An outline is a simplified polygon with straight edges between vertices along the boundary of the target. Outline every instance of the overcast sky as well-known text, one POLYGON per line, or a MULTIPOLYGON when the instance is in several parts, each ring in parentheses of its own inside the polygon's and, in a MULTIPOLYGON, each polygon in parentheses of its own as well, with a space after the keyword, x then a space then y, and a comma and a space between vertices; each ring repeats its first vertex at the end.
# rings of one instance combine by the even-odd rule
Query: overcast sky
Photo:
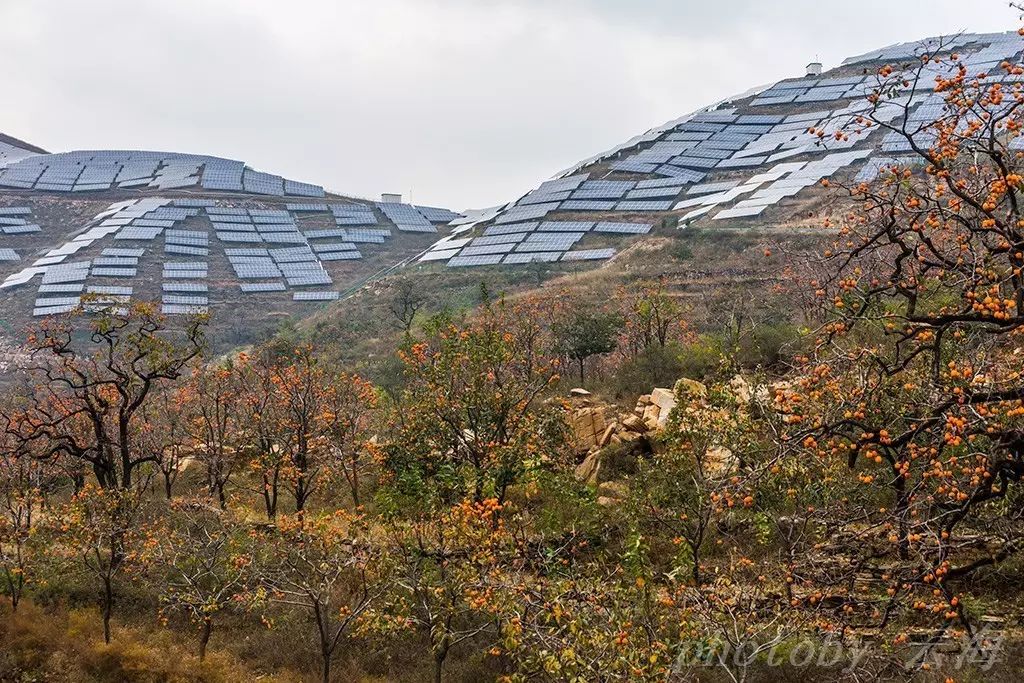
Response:
POLYGON ((54 151, 78 149, 150 149, 211 154, 244 160, 255 167, 357 196, 375 197, 382 192, 402 192, 416 202, 462 208, 489 206, 511 199, 563 168, 663 122, 760 84, 802 75, 805 64, 817 58, 828 68, 848 57, 896 42, 965 30, 977 32, 1016 29, 1019 21, 1005 0, 861 0, 853 4, 809 0, 357 0, 0 0, 0 36, 4 45, 0 84, 0 131, 54 151))

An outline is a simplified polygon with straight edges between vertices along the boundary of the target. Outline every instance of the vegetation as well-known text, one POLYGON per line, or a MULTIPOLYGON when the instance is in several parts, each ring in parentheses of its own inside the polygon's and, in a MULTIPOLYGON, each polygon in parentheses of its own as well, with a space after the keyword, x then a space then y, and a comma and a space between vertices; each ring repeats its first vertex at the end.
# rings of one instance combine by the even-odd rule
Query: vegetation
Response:
MULTIPOLYGON (((666 276, 623 283, 606 297, 563 288, 507 297, 485 284, 463 293, 474 304, 435 310, 410 279, 390 287, 386 382, 344 363, 339 341, 314 343, 295 329, 231 357, 207 358, 202 317, 172 329, 150 304, 76 315, 39 327, 27 341, 31 359, 0 403, 0 592, 0 680, 76 680, 565 681, 979 679, 1020 674, 1011 654, 1019 646, 1024 450, 1024 387, 1020 367, 1024 301, 1024 157, 1007 145, 1022 133, 1024 89, 965 71, 936 84, 947 104, 928 128, 930 143, 891 124, 887 111, 933 60, 959 61, 941 49, 911 72, 883 68, 870 107, 852 127, 904 134, 925 164, 887 168, 877 182, 834 188, 849 211, 822 220, 830 244, 819 258, 791 265, 771 307, 725 288, 706 295, 713 322, 696 315, 683 281, 666 276), (649 393, 656 386, 674 387, 672 414, 628 444, 614 439, 620 420, 583 451, 569 390, 590 405, 649 393), (576 472, 594 458, 609 464, 597 483, 576 472)), ((672 251, 690 263, 696 243, 672 251)))

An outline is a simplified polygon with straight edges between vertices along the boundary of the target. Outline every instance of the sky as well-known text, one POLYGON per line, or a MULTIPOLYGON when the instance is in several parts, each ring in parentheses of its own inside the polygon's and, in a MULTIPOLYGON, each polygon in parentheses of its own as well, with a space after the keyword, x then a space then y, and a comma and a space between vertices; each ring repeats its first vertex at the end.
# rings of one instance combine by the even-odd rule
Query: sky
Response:
POLYGON ((0 22, 4 67, 0 71, 0 131, 53 151, 81 149, 142 149, 209 154, 247 161, 250 166, 354 196, 373 198, 393 191, 416 203, 464 209, 508 202, 561 170, 652 127, 756 86, 801 75, 810 60, 834 67, 848 56, 927 36, 1017 29, 1020 17, 1005 0, 860 0, 855 3, 823 3, 818 0, 699 0, 78 0, 0 0, 0 22))

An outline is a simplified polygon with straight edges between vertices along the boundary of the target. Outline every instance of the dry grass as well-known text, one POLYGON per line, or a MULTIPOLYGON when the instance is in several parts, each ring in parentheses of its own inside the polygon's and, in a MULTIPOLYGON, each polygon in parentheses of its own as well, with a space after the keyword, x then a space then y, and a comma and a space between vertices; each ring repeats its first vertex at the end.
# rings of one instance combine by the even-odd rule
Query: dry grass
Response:
POLYGON ((299 676, 286 673, 262 674, 249 668, 230 653, 212 650, 204 662, 200 662, 191 647, 170 630, 154 628, 148 630, 118 624, 111 645, 103 644, 98 631, 99 616, 95 609, 55 610, 46 612, 31 603, 22 603, 17 613, 11 613, 9 605, 0 610, 0 681, 93 682, 147 683, 152 682, 203 682, 214 683, 256 680, 285 683, 302 680, 299 676))

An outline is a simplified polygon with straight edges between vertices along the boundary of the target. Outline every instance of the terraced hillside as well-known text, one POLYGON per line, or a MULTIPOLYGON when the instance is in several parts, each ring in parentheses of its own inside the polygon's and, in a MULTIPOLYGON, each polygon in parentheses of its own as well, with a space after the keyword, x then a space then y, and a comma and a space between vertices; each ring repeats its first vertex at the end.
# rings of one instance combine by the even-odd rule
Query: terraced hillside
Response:
MULTIPOLYGON (((754 90, 669 122, 578 163, 506 205, 474 213, 456 222, 453 234, 439 241, 420 261, 454 267, 516 265, 538 261, 553 264, 610 259, 625 245, 661 226, 748 227, 752 225, 789 225, 803 220, 827 195, 819 185, 828 178, 847 182, 872 180, 883 167, 912 160, 910 144, 897 130, 909 130, 924 147, 932 138, 923 123, 941 117, 945 95, 935 91, 937 77, 951 75, 963 64, 968 74, 1007 84, 1019 84, 1024 77, 1014 72, 1024 50, 1024 39, 1016 33, 999 34, 964 34, 949 38, 932 38, 896 45, 847 59, 837 68, 821 74, 819 65, 809 65, 807 74, 754 90), (870 118, 875 125, 865 129, 861 117, 870 118)), ((1022 149, 1022 138, 1008 141, 1010 149, 1022 149)))
MULTIPOLYGON (((638 240, 671 236, 680 228, 791 228, 808 226, 836 196, 821 187, 822 181, 855 182, 872 180, 884 167, 913 159, 911 145, 898 131, 913 131, 913 139, 926 147, 932 138, 923 123, 941 115, 944 104, 935 79, 963 66, 970 74, 1018 87, 1024 79, 1019 66, 1024 39, 1015 33, 932 38, 896 45, 845 60, 839 67, 822 73, 818 65, 809 65, 807 74, 753 90, 666 123, 578 163, 503 206, 457 214, 447 210, 351 198, 327 193, 322 187, 255 170, 243 162, 202 155, 139 151, 82 151, 53 154, 13 138, 0 136, 0 334, 15 339, 28 320, 65 312, 81 304, 110 306, 132 299, 159 300, 167 314, 213 311, 215 333, 225 345, 261 338, 287 318, 299 318, 380 275, 416 263, 415 276, 444 276, 448 268, 525 266, 548 276, 575 272, 609 260, 638 240)), ((1007 140, 1009 149, 1021 149, 1024 137, 1007 140)))
POLYGON ((38 148, 7 137, 0 139, 0 334, 17 339, 29 320, 65 313, 79 306, 116 306, 134 300, 159 301, 167 315, 214 312, 213 331, 218 347, 247 342, 268 335, 286 318, 298 317, 423 251, 437 235, 437 226, 460 216, 448 210, 342 197, 325 192, 322 187, 252 170, 241 162, 206 156, 136 151, 93 151, 47 154, 38 148))

